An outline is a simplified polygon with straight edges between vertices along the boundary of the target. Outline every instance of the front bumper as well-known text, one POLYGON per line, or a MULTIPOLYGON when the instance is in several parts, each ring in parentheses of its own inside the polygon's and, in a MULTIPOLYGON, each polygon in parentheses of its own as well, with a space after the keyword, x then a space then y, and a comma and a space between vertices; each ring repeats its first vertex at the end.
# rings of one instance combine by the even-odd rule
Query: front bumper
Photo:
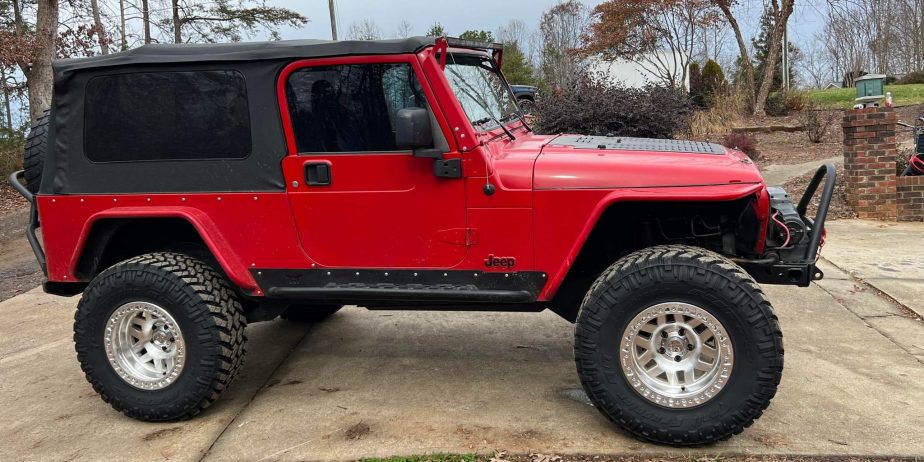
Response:
POLYGON ((832 163, 820 166, 802 196, 797 207, 797 211, 809 231, 809 239, 794 252, 790 251, 785 254, 785 259, 781 259, 777 254, 757 260, 743 260, 737 261, 757 282, 768 284, 782 284, 806 287, 814 280, 823 279, 823 272, 816 267, 818 252, 824 238, 824 225, 834 190, 836 179, 836 170, 832 163), (808 207, 823 179, 824 183, 815 218, 806 217, 808 207))

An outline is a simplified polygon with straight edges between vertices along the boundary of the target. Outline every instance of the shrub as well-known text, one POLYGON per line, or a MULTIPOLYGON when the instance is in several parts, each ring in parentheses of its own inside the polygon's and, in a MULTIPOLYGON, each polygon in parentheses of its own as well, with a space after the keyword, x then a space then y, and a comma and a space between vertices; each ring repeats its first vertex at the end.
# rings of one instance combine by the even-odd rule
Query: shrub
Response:
POLYGON ((786 95, 782 92, 773 92, 769 94, 764 107, 766 114, 770 116, 783 116, 788 115, 789 111, 786 99, 786 95))
POLYGON ((907 74, 896 83, 903 85, 912 84, 924 84, 924 71, 916 71, 907 74))
POLYGON ((689 64, 689 91, 692 102, 696 107, 703 108, 707 107, 705 103, 702 75, 700 70, 700 66, 696 61, 689 64))
POLYGON ((754 136, 746 133, 728 133, 723 138, 722 144, 726 147, 739 150, 746 154, 751 159, 755 161, 760 158, 760 154, 757 148, 758 141, 754 136))
POLYGON ((688 131, 693 106, 689 96, 685 90, 652 85, 641 88, 628 88, 601 78, 594 79, 589 76, 582 76, 572 85, 557 92, 548 93, 538 101, 535 108, 536 128, 539 133, 574 133, 598 135, 668 138, 688 131))
POLYGON ((765 104, 765 112, 770 116, 785 116, 792 112, 797 112, 806 108, 810 100, 810 96, 808 92, 802 91, 792 91, 787 91, 773 92, 769 94, 765 104))
POLYGON ((750 113, 749 108, 749 102, 747 96, 740 88, 734 87, 729 90, 715 95, 713 106, 709 109, 696 111, 691 118, 689 135, 695 140, 710 139, 714 137, 720 137, 742 123, 746 115, 750 113))
POLYGON ((799 119, 812 143, 818 143, 822 142, 828 130, 837 117, 838 112, 834 111, 827 111, 819 110, 816 103, 810 101, 799 115, 799 119))
POLYGON ((786 107, 791 112, 796 112, 805 110, 808 106, 811 100, 809 92, 805 91, 792 90, 786 93, 786 107))
POLYGON ((703 100, 706 107, 715 107, 716 100, 719 96, 727 92, 727 83, 723 72, 720 65, 715 60, 708 60, 704 66, 701 75, 701 80, 703 100))
POLYGON ((7 138, 0 134, 0 174, 4 181, 12 172, 22 168, 23 148, 23 141, 21 137, 15 136, 7 138))

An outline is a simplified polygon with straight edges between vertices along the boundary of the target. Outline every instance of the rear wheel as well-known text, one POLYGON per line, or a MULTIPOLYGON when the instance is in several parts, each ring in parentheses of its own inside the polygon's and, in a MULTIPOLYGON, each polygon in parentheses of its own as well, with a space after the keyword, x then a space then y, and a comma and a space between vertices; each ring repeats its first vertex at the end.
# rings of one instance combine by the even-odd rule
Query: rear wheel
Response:
POLYGON ((44 162, 46 156, 47 146, 48 130, 50 118, 50 110, 45 110, 32 126, 26 138, 23 163, 24 177, 27 189, 34 194, 38 192, 41 180, 44 162))
POLYGON ((124 414, 140 420, 157 421, 186 419, 196 415, 215 401, 234 379, 243 364, 245 336, 245 319, 240 303, 224 278, 206 263, 181 254, 167 253, 152 253, 133 258, 107 269, 90 283, 78 305, 74 327, 74 339, 79 362, 89 382, 102 399, 124 414))
POLYGON ((700 248, 674 245, 649 248, 630 254, 613 265, 598 278, 585 298, 576 322, 575 349, 577 369, 584 388, 593 403, 610 421, 643 440, 679 446, 700 445, 724 439, 740 432, 762 414, 776 392, 783 366, 783 344, 778 322, 770 304, 756 283, 738 266, 717 254, 700 248))
POLYGON ((335 313, 341 309, 343 305, 321 305, 293 304, 286 309, 280 316, 289 321, 297 323, 313 323, 322 321, 335 313))

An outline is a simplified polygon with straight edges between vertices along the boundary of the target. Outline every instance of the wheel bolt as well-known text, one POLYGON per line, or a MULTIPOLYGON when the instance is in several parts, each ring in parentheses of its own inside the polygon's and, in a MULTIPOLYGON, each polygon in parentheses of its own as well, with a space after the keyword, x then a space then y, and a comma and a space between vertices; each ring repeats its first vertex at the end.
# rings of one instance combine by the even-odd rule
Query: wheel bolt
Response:
POLYGON ((675 360, 676 362, 680 362, 681 360, 681 356, 677 355, 679 356, 675 356, 675 360))
POLYGON ((681 336, 685 335, 684 329, 683 328, 679 328, 678 331, 678 335, 682 335, 681 336))
POLYGON ((661 332, 661 336, 664 338, 667 338, 668 337, 668 333, 667 332, 662 330, 661 332))
POLYGON ((692 344, 688 344, 687 347, 688 350, 691 351, 695 348, 694 347, 692 344))
POLYGON ((659 353, 664 354, 666 351, 664 347, 662 347, 658 349, 658 351, 659 353))

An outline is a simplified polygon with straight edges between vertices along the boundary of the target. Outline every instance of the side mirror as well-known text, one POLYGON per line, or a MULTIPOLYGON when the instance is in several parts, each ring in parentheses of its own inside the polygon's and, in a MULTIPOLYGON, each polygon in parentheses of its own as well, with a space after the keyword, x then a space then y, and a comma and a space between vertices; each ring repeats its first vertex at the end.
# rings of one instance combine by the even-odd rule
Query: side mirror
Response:
POLYGON ((398 110, 396 118, 395 135, 396 146, 400 149, 408 149, 415 150, 419 148, 430 148, 433 144, 433 135, 429 115, 427 109, 418 107, 411 107, 398 110))

